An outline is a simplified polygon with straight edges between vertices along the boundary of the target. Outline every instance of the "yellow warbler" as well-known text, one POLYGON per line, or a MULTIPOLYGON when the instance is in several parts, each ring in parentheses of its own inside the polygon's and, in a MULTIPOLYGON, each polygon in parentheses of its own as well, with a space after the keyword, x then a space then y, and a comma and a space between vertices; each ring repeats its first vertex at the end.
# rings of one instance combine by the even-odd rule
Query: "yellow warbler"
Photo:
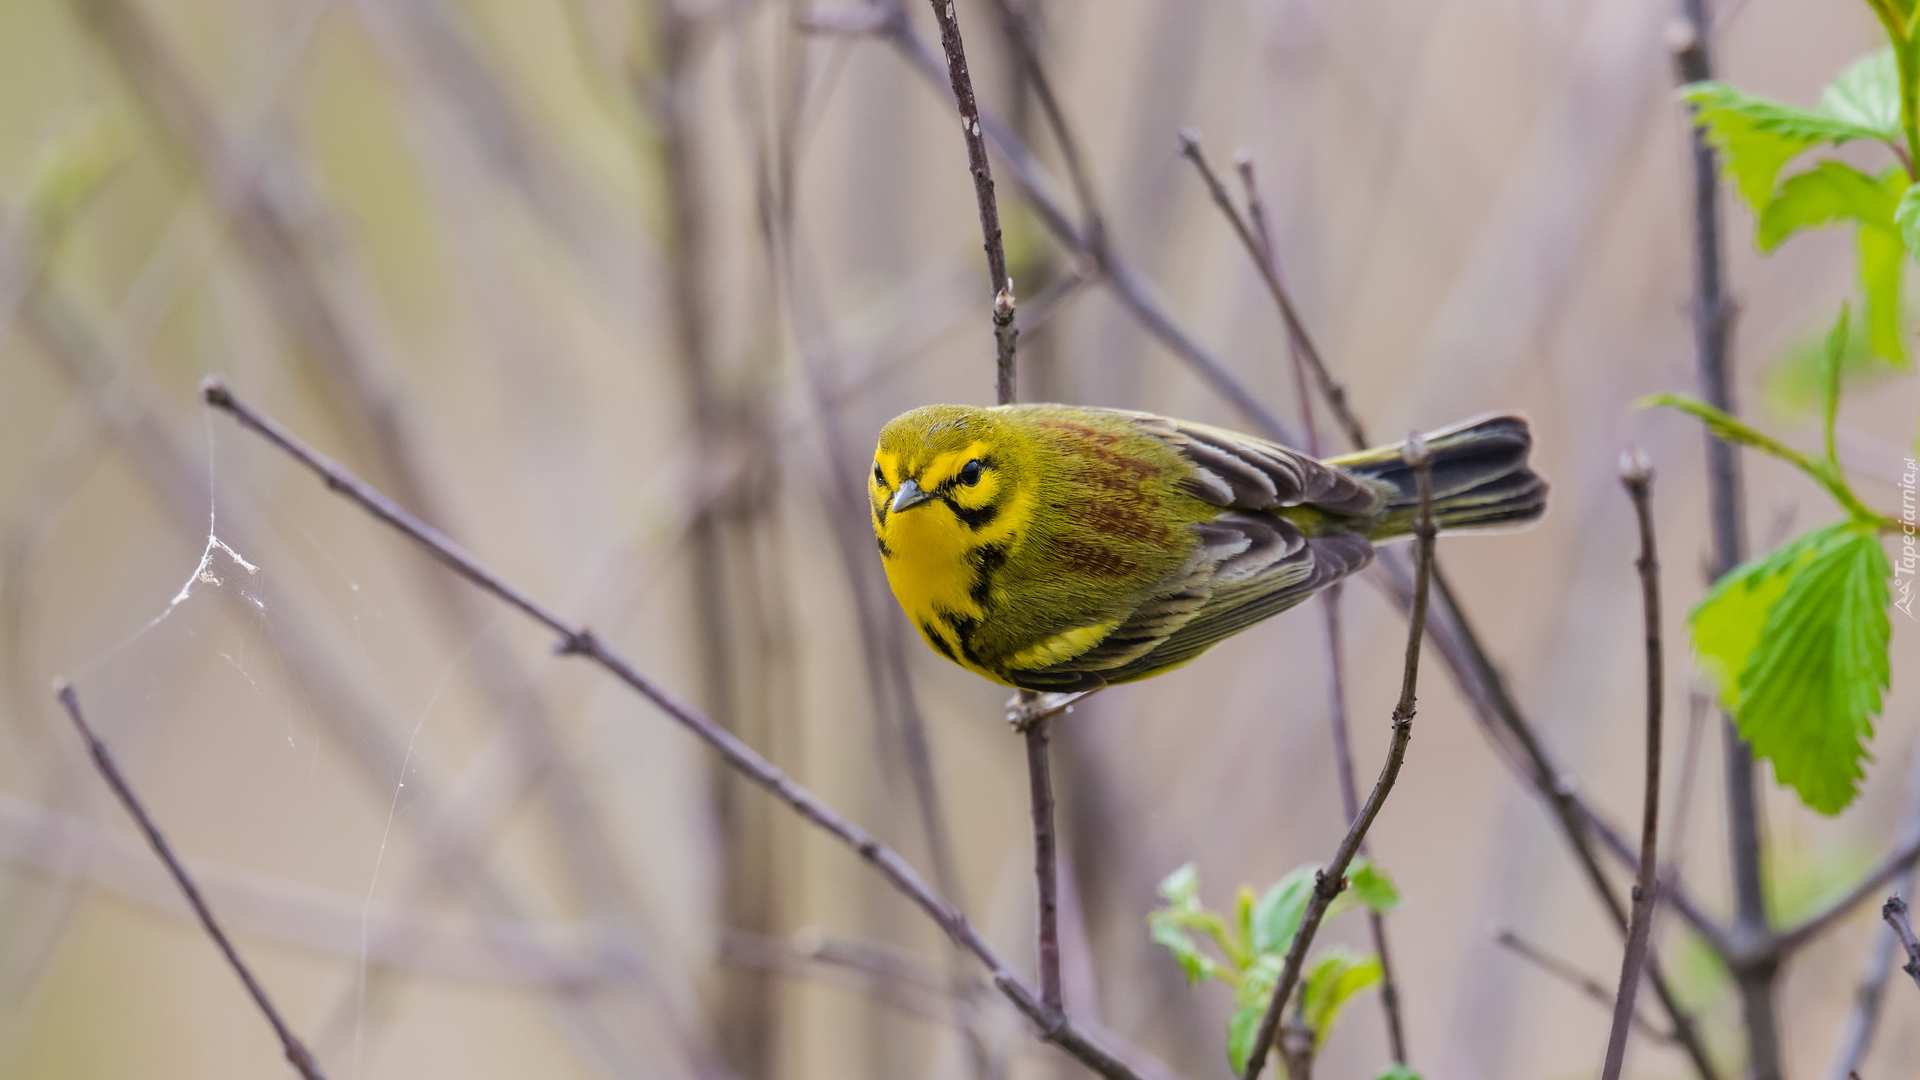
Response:
MULTIPOLYGON (((1397 445, 1320 461, 1262 438, 1144 413, 1062 405, 934 406, 903 413, 882 428, 869 483, 873 529, 894 595, 925 640, 941 655, 998 683, 1039 691, 1077 691, 1147 677, 1186 663, 1218 641, 1300 602, 1370 563, 1375 543, 1410 535, 1417 512, 1414 475, 1397 445)), ((1430 434, 1434 518, 1443 531, 1534 521, 1545 509, 1547 484, 1526 466, 1531 437, 1524 418, 1491 414, 1430 434)))

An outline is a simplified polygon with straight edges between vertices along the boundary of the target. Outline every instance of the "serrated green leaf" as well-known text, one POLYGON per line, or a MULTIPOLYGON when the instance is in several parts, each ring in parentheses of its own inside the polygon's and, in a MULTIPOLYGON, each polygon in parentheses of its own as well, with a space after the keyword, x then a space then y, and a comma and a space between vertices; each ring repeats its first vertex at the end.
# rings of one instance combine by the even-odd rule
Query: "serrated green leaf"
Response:
POLYGON ((1893 50, 1890 46, 1854 61, 1823 91, 1817 112, 1859 129, 1873 132, 1876 138, 1897 145, 1903 138, 1900 109, 1898 68, 1893 50))
POLYGON ((1375 912, 1384 914, 1400 905, 1401 896, 1396 886, 1389 876, 1370 859, 1360 858, 1350 864, 1347 877, 1351 892, 1359 901, 1375 912))
POLYGON ((1772 761, 1778 782, 1793 788, 1805 804, 1822 813, 1835 814, 1853 801, 1867 755, 1865 744, 1891 678, 1887 652, 1891 632, 1888 583, 1892 570, 1875 532, 1850 523, 1818 531, 1818 540, 1788 574, 1787 586, 1771 607, 1739 679, 1740 698, 1734 721, 1757 755, 1772 761))
POLYGON ((1720 578, 1687 616, 1697 660, 1716 685, 1723 707, 1730 713, 1737 712, 1740 702, 1741 677, 1758 642, 1767 616, 1786 589, 1793 572, 1811 558, 1824 539, 1822 532, 1806 535, 1766 555, 1747 562, 1720 578))
POLYGON ((1696 107, 1696 123, 1706 128, 1709 142, 1718 150, 1739 193, 1756 213, 1763 211, 1775 194, 1778 173, 1785 164, 1810 148, 1824 144, 1836 145, 1860 139, 1882 139, 1882 132, 1875 127, 1747 94, 1718 81, 1697 83, 1681 88, 1680 97, 1696 107))
POLYGON ((1156 892, 1173 907, 1187 909, 1197 908, 1199 884, 1197 864, 1190 861, 1167 875, 1158 885, 1156 892))
POLYGON ((1791 235, 1804 229, 1825 227, 1845 220, 1885 231, 1897 243, 1893 216, 1903 189, 1893 189, 1894 170, 1881 177, 1873 177, 1849 165, 1835 160, 1823 160, 1810 170, 1791 176, 1781 183, 1777 194, 1761 208, 1756 228, 1756 241, 1763 252, 1770 252, 1791 235))
POLYGON ((1304 1022, 1314 1033, 1315 1047, 1323 1045, 1340 1013, 1356 994, 1379 982, 1382 977, 1382 967, 1377 955, 1358 953, 1340 946, 1330 946, 1319 955, 1307 977, 1302 992, 1304 1022))
POLYGON ((1284 952, 1288 948, 1309 904, 1319 869, 1318 864, 1308 864, 1291 870, 1266 891, 1254 905, 1252 915, 1252 947, 1255 954, 1284 952))

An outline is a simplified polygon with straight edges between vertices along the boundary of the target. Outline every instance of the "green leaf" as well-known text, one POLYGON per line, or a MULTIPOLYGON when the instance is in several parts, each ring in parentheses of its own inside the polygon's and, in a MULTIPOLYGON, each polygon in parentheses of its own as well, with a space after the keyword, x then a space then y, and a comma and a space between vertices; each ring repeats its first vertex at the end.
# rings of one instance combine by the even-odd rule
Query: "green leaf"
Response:
MULTIPOLYGON (((1721 82, 1701 82, 1683 87, 1679 95, 1696 108, 1695 123, 1706 128, 1708 139, 1725 161, 1725 170, 1756 214, 1772 201, 1780 168, 1806 150, 1821 144, 1837 145, 1860 139, 1882 140, 1884 134, 1877 127, 1747 94, 1721 82)), ((1854 100, 1866 89, 1849 86, 1843 107, 1860 116, 1854 100)))
POLYGON ((1854 801, 1867 753, 1863 742, 1872 734, 1872 718, 1879 713, 1891 675, 1887 651, 1891 633, 1888 582, 1892 571, 1875 531, 1849 523, 1820 530, 1789 574, 1785 589, 1771 606, 1739 679, 1740 697, 1734 720, 1759 757, 1772 760, 1777 781, 1794 788, 1805 804, 1822 813, 1835 814, 1854 801))
POLYGON ((1323 1045, 1340 1013, 1355 995, 1379 982, 1382 977, 1382 967, 1377 955, 1360 954, 1339 946, 1331 946, 1319 955, 1306 979, 1303 994, 1305 1024, 1313 1030, 1316 1048, 1323 1045))
POLYGON ((1840 468, 1836 446, 1836 426, 1844 355, 1850 318, 1850 305, 1843 304, 1833 326, 1829 332, 1824 345, 1823 438, 1825 457, 1829 465, 1837 472, 1840 468))
POLYGON ((1307 864, 1290 871, 1266 891, 1254 905, 1252 915, 1252 947, 1255 954, 1283 953, 1288 949, 1308 907, 1320 868, 1318 864, 1307 864))
POLYGON ((1920 252, 1920 185, 1909 185, 1895 208, 1895 222, 1901 234, 1902 240, 1909 252, 1920 252))
POLYGON ((1751 427, 1740 420, 1691 395, 1668 393, 1657 393, 1640 398, 1635 404, 1635 408, 1660 407, 1675 408, 1702 421, 1715 436, 1727 442, 1751 447, 1788 462, 1805 471, 1810 471, 1811 466, 1805 456, 1751 427))
POLYGON ((1244 1074, 1252 1044, 1257 1036, 1259 1025, 1264 1015, 1264 1006, 1252 1005, 1238 1007, 1229 1021, 1227 1051, 1232 1071, 1236 1074, 1244 1074))
POLYGON ((1824 227, 1847 219, 1872 228, 1885 230, 1896 243, 1894 216, 1905 182, 1904 175, 1893 169, 1878 179, 1840 161, 1822 160, 1813 169, 1788 177, 1780 186, 1777 194, 1760 209, 1755 238, 1762 252, 1770 252, 1791 235, 1804 229, 1824 227), (1896 179, 1902 186, 1893 188, 1896 179))
POLYGON ((1389 1066, 1377 1075, 1373 1080, 1422 1080, 1419 1074, 1404 1064, 1396 1063, 1389 1066))
POLYGON ((1392 880, 1371 859, 1361 858, 1351 862, 1348 873, 1348 881, 1352 894, 1374 912, 1386 913, 1400 905, 1401 896, 1392 880))
POLYGON ((1173 907, 1185 910, 1197 910, 1199 883, 1197 864, 1189 861, 1168 875, 1158 884, 1157 892, 1173 907))
POLYGON ((1212 977, 1229 978, 1218 963, 1201 950, 1188 931, 1171 911, 1162 908, 1149 914, 1148 921, 1151 940, 1167 948, 1172 954, 1191 984, 1198 984, 1212 977))
MULTIPOLYGON (((1790 422, 1810 420, 1823 409, 1829 376, 1826 335, 1803 332, 1795 336, 1767 366, 1764 383, 1764 396, 1768 412, 1790 422)), ((1893 370, 1872 353, 1861 312, 1854 310, 1840 357, 1840 373, 1843 389, 1869 384, 1893 370)))
POLYGON ((1742 565, 1720 578, 1687 616, 1698 662, 1716 685, 1723 706, 1730 714, 1737 711, 1740 701, 1740 678, 1759 642, 1762 626, 1775 603, 1784 593, 1794 571, 1812 556, 1821 536, 1815 532, 1742 565))
POLYGON ((1902 302, 1902 281, 1908 253, 1899 236, 1883 229, 1863 227, 1857 231, 1858 269, 1862 288, 1869 341, 1872 351, 1902 370, 1910 366, 1904 342, 1902 302))
POLYGON ((1903 140, 1899 96, 1899 72, 1893 49, 1889 47, 1860 58, 1846 68, 1822 93, 1817 112, 1858 129, 1873 132, 1875 137, 1897 145, 1903 140))
POLYGON ((1260 956, 1243 972, 1235 992, 1236 1010, 1229 1022, 1227 1050, 1229 1059, 1235 1074, 1244 1071, 1259 1023, 1269 1005, 1284 963, 1283 957, 1278 953, 1268 953, 1260 956))

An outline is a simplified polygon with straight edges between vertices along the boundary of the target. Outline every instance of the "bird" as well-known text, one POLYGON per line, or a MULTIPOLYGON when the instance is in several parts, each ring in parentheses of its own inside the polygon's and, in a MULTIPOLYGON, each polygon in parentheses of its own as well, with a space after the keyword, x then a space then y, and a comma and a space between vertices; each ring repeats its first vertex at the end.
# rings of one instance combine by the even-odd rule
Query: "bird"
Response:
MULTIPOLYGON (((1321 460, 1267 439, 1145 412, 1054 404, 972 406, 941 404, 912 409, 883 425, 868 480, 872 526, 889 585, 903 612, 934 652, 982 677, 1023 690, 1069 694, 1151 677, 1184 665, 1227 637, 1281 612, 1368 566, 1378 544, 1413 535, 1418 514, 1417 476, 1400 443, 1321 460)), ((1440 530, 1486 529, 1534 522, 1546 511, 1548 484, 1527 465, 1532 436, 1524 416, 1499 412, 1427 433, 1433 521, 1440 530)))

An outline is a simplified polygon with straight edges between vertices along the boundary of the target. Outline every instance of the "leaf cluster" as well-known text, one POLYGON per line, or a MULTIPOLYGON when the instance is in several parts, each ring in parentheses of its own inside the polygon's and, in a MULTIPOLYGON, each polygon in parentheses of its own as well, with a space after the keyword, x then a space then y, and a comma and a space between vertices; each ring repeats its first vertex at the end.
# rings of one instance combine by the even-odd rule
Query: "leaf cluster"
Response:
MULTIPOLYGON (((1162 880, 1158 891, 1168 905, 1148 914, 1151 939, 1167 948, 1193 985, 1215 978, 1234 988, 1236 1007, 1228 1028, 1227 1051, 1234 1072, 1244 1071, 1260 1021, 1281 975, 1286 955, 1305 916, 1322 866, 1311 863, 1292 869, 1259 895, 1247 885, 1237 891, 1231 916, 1206 908, 1199 899, 1200 882, 1196 866, 1189 862, 1162 880), (1210 942, 1218 957, 1202 946, 1210 942)), ((1301 986, 1297 1021, 1312 1032, 1316 1050, 1322 1045, 1345 1007, 1361 993, 1382 980, 1380 957, 1336 945, 1320 949, 1308 960, 1301 986)), ((1382 914, 1400 904, 1400 893, 1385 872, 1367 858, 1357 859, 1350 865, 1343 890, 1328 908, 1326 919, 1361 906, 1382 914)), ((1376 1080, 1418 1080, 1417 1074, 1397 1064, 1382 1072, 1376 1080)))
POLYGON ((1852 490, 1837 458, 1835 428, 1849 313, 1844 306, 1824 348, 1823 453, 1815 455, 1795 450, 1702 401, 1683 395, 1655 394, 1642 404, 1673 407, 1699 418, 1718 438, 1786 460, 1825 488, 1849 518, 1815 530, 1724 575, 1688 615, 1694 649, 1729 714, 1758 757, 1772 761, 1777 781, 1793 788, 1809 807, 1829 815, 1844 809, 1857 795, 1870 736, 1890 679, 1889 564, 1878 535, 1895 523, 1870 509, 1852 490))

